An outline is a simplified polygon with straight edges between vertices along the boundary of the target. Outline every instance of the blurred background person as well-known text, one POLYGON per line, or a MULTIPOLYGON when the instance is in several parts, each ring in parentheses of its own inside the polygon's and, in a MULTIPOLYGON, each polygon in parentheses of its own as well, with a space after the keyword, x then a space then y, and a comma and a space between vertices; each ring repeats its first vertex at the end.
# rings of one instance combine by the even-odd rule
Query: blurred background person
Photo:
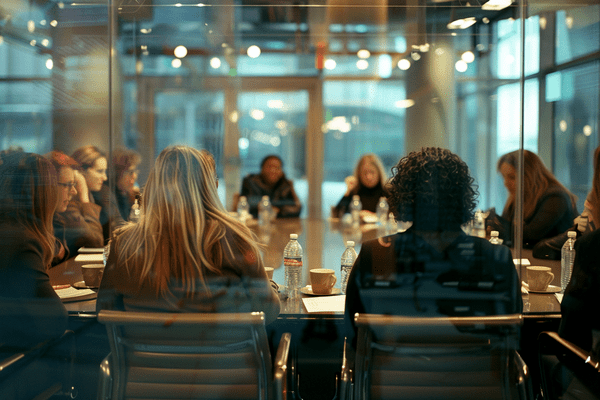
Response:
POLYGON ((59 297, 51 286, 47 272, 54 254, 55 239, 52 225, 53 217, 59 199, 56 171, 51 162, 39 155, 21 152, 11 152, 0 157, 0 250, 0 331, 0 342, 3 348, 28 348, 41 341, 62 335, 67 327, 67 313, 59 297))
POLYGON ((109 188, 105 183, 108 180, 107 175, 107 158, 105 154, 95 146, 89 145, 79 148, 70 156, 81 165, 83 175, 86 181, 89 192, 89 200, 93 202, 101 207, 100 216, 99 220, 102 226, 104 239, 106 243, 110 237, 111 231, 124 223, 124 219, 120 215, 116 201, 109 188))
POLYGON ((129 219, 131 208, 136 198, 140 193, 139 187, 136 186, 139 173, 138 167, 141 162, 141 156, 136 151, 128 149, 118 149, 113 152, 112 157, 116 180, 115 191, 115 196, 121 218, 126 221, 129 219))
POLYGON ((57 172, 58 180, 58 204, 53 219, 54 233, 60 245, 56 252, 53 265, 76 255, 79 248, 84 247, 90 247, 95 248, 102 247, 104 242, 102 228, 99 219, 101 209, 99 205, 90 202, 89 192, 85 178, 78 170, 80 165, 73 159, 60 151, 52 151, 44 156, 53 164, 57 172))
MULTIPOLYGON (((536 154, 527 150, 523 150, 523 169, 524 173, 523 192, 523 247, 531 248, 542 239, 550 238, 565 231, 572 226, 574 219, 577 215, 576 206, 576 197, 555 178, 536 154)), ((508 197, 502 215, 501 223, 489 226, 494 230, 499 230, 501 239, 511 241, 514 221, 515 217, 514 213, 516 190, 516 177, 519 152, 515 151, 503 155, 498 161, 497 168, 503 178, 505 186, 508 192, 508 197)))
MULTIPOLYGON (((293 182, 287 179, 283 171, 283 161, 276 155, 268 155, 261 161, 261 172, 258 174, 250 174, 243 179, 240 196, 246 196, 250 207, 250 213, 256 218, 258 214, 258 205, 263 196, 268 195, 274 211, 278 218, 299 217, 302 207, 298 197, 295 192, 293 182)), ((236 210, 239 196, 235 196, 233 208, 236 210)))
POLYGON ((520 313, 522 309, 518 278, 509 247, 489 243, 486 239, 467 235, 462 231, 461 225, 472 219, 478 193, 467 165, 456 155, 443 148, 425 148, 401 158, 393 170, 394 175, 388 183, 390 209, 397 220, 413 222, 412 226, 404 232, 368 241, 363 244, 348 281, 345 312, 348 326, 354 327, 354 313, 370 313, 429 317, 442 316, 470 316, 520 313), (486 282, 490 292, 489 298, 479 298, 475 301, 469 299, 470 288, 477 288, 479 282, 486 282), (439 293, 439 297, 424 296, 419 298, 420 290, 439 293), (371 290, 384 287, 389 297, 380 298, 381 290, 371 290))
POLYGON ((600 220, 600 146, 595 149, 593 159, 594 167, 592 187, 585 200, 584 205, 584 209, 580 215, 575 218, 573 226, 566 231, 558 235, 548 239, 544 239, 539 242, 533 247, 532 255, 537 258, 560 260, 561 256, 561 249, 567 239, 568 231, 577 231, 579 236, 595 231, 600 220))
POLYGON ((380 198, 388 196, 385 186, 387 178, 382 162, 378 156, 374 154, 365 154, 359 160, 355 168, 354 175, 348 176, 345 180, 347 187, 346 192, 333 211, 333 216, 338 218, 350 212, 349 208, 353 195, 359 195, 362 205, 362 210, 361 215, 375 215, 378 203, 380 198))
POLYGON ((145 186, 142 207, 145 211, 137 224, 127 224, 115 233, 106 267, 98 294, 97 309, 107 309, 186 312, 240 312, 265 311, 267 324, 276 319, 280 309, 279 297, 266 275, 258 244, 253 233, 228 213, 218 198, 216 173, 213 160, 207 154, 186 146, 167 147, 158 157, 145 186))

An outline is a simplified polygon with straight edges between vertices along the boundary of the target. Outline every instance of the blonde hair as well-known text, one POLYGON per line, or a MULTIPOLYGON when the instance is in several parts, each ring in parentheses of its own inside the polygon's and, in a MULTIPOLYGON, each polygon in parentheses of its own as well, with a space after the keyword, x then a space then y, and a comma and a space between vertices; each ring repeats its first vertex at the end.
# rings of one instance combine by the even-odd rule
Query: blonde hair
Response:
POLYGON ((42 247, 44 264, 48 267, 54 255, 54 249, 55 239, 53 227, 53 217, 58 201, 57 172, 51 162, 40 155, 15 151, 1 156, 0 163, 0 186, 2 190, 0 194, 0 220, 11 220, 21 225, 35 237, 39 240, 42 247))
MULTIPOLYGON (((576 201, 577 197, 573 194, 563 185, 555 177, 546 167, 541 159, 534 153, 527 150, 523 150, 523 172, 524 176, 523 183, 523 212, 524 220, 532 216, 539 201, 544 195, 548 189, 556 187, 567 193, 571 201, 572 208, 576 209, 576 201)), ((500 170, 501 165, 506 163, 517 170, 518 162, 518 151, 514 151, 504 155, 498 160, 497 169, 500 170)), ((514 194, 510 194, 505 206, 504 212, 514 209, 514 194)))
POLYGON ((140 266, 139 281, 150 281, 150 285, 156 289, 157 294, 165 295, 170 293, 169 284, 173 278, 178 280, 185 289, 189 297, 193 297, 198 282, 206 288, 206 272, 220 276, 222 264, 236 265, 255 263, 262 265, 259 246, 254 235, 246 226, 230 216, 218 198, 214 162, 209 153, 185 146, 173 146, 163 149, 149 175, 142 198, 142 215, 138 224, 128 224, 116 233, 119 250, 117 263, 128 268, 132 265, 140 266))
POLYGON ((366 163, 370 163, 374 165, 378 171, 379 177, 379 182, 382 187, 384 187, 387 180, 387 176, 384 169, 383 164, 379 157, 375 154, 369 153, 362 156, 359 160, 356 166, 354 171, 354 175, 358 183, 357 190, 363 186, 360 177, 360 173, 362 168, 366 163))

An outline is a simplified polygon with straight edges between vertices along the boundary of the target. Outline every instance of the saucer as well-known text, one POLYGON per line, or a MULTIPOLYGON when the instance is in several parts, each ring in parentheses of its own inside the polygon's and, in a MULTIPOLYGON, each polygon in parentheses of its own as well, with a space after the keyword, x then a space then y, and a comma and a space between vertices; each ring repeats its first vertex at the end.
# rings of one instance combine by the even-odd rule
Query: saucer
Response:
POLYGON ((85 285, 85 281, 80 281, 73 283, 72 286, 77 289, 97 289, 100 287, 96 286, 89 286, 85 285))
POLYGON ((557 286, 551 285, 549 285, 547 289, 542 291, 537 291, 529 289, 527 290, 531 293, 551 294, 555 293, 559 293, 561 290, 561 288, 557 286))
POLYGON ((312 287, 309 285, 306 286, 300 289, 301 293, 308 295, 317 296, 324 296, 337 295, 341 294, 341 289, 337 288, 334 287, 330 293, 326 294, 319 294, 315 293, 312 291, 312 287))

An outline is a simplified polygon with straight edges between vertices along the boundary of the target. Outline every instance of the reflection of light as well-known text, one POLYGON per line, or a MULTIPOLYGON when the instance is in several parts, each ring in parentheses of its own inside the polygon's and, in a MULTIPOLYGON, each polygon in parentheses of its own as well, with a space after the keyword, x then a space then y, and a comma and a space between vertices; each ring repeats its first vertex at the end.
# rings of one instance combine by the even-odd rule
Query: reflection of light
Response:
POLYGON ((35 22, 33 20, 29 20, 27 23, 27 26, 28 32, 33 33, 35 30, 35 22))
POLYGON ((265 144, 274 146, 275 147, 279 146, 281 143, 281 139, 276 135, 272 135, 259 131, 255 130, 253 131, 252 131, 250 135, 252 140, 265 144))
POLYGON ((135 64, 135 68, 136 74, 140 75, 143 71, 143 62, 141 60, 137 60, 135 64))
POLYGON ((36 40, 31 40, 30 43, 31 46, 36 46, 37 42, 36 40))
POLYGON ((45 65, 47 69, 52 70, 53 68, 53 60, 51 59, 47 59, 45 65))
POLYGON ((52 20, 50 23, 50 24, 52 27, 56 27, 58 23, 56 20, 52 20))
POLYGON ((482 19, 482 22, 485 24, 489 24, 490 21, 489 18, 485 17, 482 19))
POLYGON ((544 17, 540 17, 539 22, 540 27, 543 31, 546 28, 547 24, 547 19, 544 17))
POLYGON ((416 52, 412 52, 411 54, 411 58, 415 61, 416 61, 420 60, 421 56, 420 54, 416 52))
POLYGON ((212 57, 210 61, 210 66, 214 69, 218 69, 221 65, 221 60, 217 57, 212 57))
POLYGON ((144 28, 140 29, 140 31, 142 34, 148 34, 152 32, 152 29, 150 28, 144 28))
POLYGON ((422 52, 428 52, 430 47, 429 43, 424 44, 419 46, 419 51, 422 52))
POLYGON ((183 5, 180 3, 176 3, 175 5, 176 7, 180 7, 183 5))
POLYGON ((495 11, 501 10, 511 5, 512 4, 512 0, 490 0, 483 4, 481 8, 484 10, 497 10, 495 11))
POLYGON ((3 35, 2 37, 0 34, 0 45, 2 45, 4 41, 3 35))
POLYGON ((198 2, 197 7, 203 7, 206 5, 203 3, 199 3, 198 2))
POLYGON ((407 100, 401 100, 397 101, 394 103, 395 107, 400 108, 408 108, 414 105, 415 104, 414 100, 410 99, 405 99, 407 100))
POLYGON ((238 147, 241 149, 247 149, 249 146, 249 140, 246 138, 240 138, 238 141, 238 147))
POLYGON ((257 46, 255 45, 251 45, 247 50, 247 55, 251 58, 256 58, 260 56, 261 52, 260 48, 257 46))
POLYGON ((358 115, 355 115, 351 117, 351 123, 355 125, 358 125, 360 120, 358 115))
POLYGON ((235 123, 239 120, 239 113, 236 109, 235 111, 233 111, 229 114, 229 118, 230 122, 235 123))
POLYGON ((365 49, 362 49, 357 52, 357 56, 362 59, 366 59, 370 57, 370 53, 369 51, 365 49))
POLYGON ((263 119, 265 115, 264 111, 257 109, 252 109, 249 114, 250 114, 251 117, 256 120, 261 120, 263 119))
POLYGON ((466 51, 461 55, 461 59, 466 63, 470 63, 474 61, 475 59, 474 53, 471 51, 466 51))
POLYGON ((447 24, 447 28, 450 29, 465 29, 471 26, 476 23, 476 21, 475 17, 469 17, 462 19, 458 19, 447 24))
POLYGON ((585 125, 583 128, 583 132, 585 136, 590 136, 592 133, 592 129, 590 125, 585 125))
POLYGON ((187 54, 187 48, 181 44, 174 49, 174 55, 178 58, 184 58, 187 54))
POLYGON ((335 60, 331 59, 327 59, 326 61, 325 59, 324 67, 329 70, 331 70, 335 69, 336 65, 337 65, 335 60))
POLYGON ((271 138, 270 141, 269 141, 272 146, 277 147, 281 144, 281 139, 279 137, 275 136, 271 138))
POLYGON ((565 23, 568 29, 571 29, 573 26, 573 17, 569 16, 565 18, 565 23))
POLYGON ((467 70, 468 66, 466 62, 462 60, 458 60, 455 64, 455 67, 458 72, 464 72, 467 70))
POLYGON ((476 45, 476 50, 480 51, 481 52, 485 50, 485 45, 481 43, 480 43, 476 45))
POLYGON ((331 119, 331 120, 327 122, 327 129, 333 131, 337 131, 345 133, 349 132, 351 129, 351 125, 346 119, 344 116, 338 116, 331 119))
POLYGON ((401 70, 407 70, 410 68, 411 64, 409 60, 405 59, 401 59, 398 63, 398 68, 401 70))
POLYGON ((49 40, 47 39, 43 39, 42 42, 41 42, 44 47, 48 47, 49 43, 49 40))
POLYGON ((562 132, 566 132, 567 128, 567 122, 565 120, 561 120, 559 124, 559 127, 562 132))
POLYGON ((275 122, 275 126, 279 129, 286 129, 287 127, 287 122, 283 120, 279 120, 275 122))
POLYGON ((180 68, 182 64, 181 60, 177 58, 174 58, 171 63, 173 68, 180 68))
POLYGON ((268 100, 267 102, 267 106, 270 108, 282 109, 283 107, 283 101, 281 100, 268 100))
POLYGON ((63 9, 64 8, 64 4, 63 2, 59 2, 58 5, 59 9, 63 9))
POLYGON ((40 21, 40 25, 44 26, 48 23, 47 22, 45 19, 40 21))
POLYGON ((444 54, 445 52, 444 48, 440 47, 438 47, 437 49, 436 47, 435 54, 439 56, 440 56, 444 54))
POLYGON ((367 69, 369 65, 368 61, 362 59, 357 61, 356 65, 358 69, 363 70, 367 69))
POLYGON ((451 35, 452 36, 454 37, 458 35, 457 34, 456 32, 452 32, 451 35))

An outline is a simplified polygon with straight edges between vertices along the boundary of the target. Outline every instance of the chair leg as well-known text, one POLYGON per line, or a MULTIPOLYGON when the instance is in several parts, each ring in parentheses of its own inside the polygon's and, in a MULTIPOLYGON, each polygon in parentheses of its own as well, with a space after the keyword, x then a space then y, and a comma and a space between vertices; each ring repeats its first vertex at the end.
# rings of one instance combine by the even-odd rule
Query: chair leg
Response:
POLYGON ((98 387, 97 400, 108 400, 112 398, 112 378, 110 368, 110 364, 109 360, 110 354, 100 363, 100 377, 98 387))

